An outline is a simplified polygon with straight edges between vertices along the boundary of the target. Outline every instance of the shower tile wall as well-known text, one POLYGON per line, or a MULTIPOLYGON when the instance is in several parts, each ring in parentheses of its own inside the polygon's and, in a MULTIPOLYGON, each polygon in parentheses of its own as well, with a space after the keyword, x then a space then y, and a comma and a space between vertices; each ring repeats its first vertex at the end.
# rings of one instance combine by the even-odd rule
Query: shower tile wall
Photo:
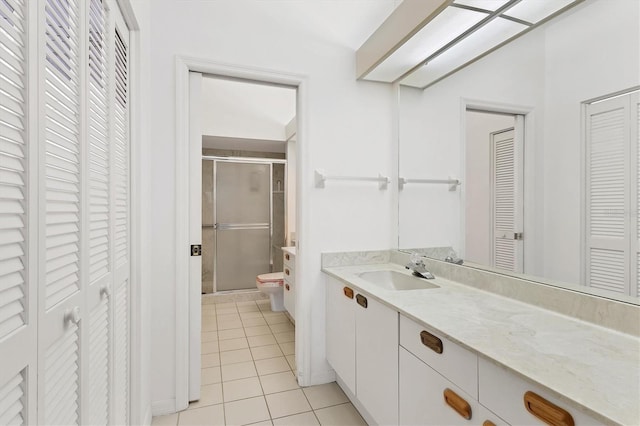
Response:
MULTIPOLYGON (((202 165, 202 261, 202 293, 213 293, 215 243, 213 211, 213 161, 203 160, 202 165)), ((273 164, 273 191, 272 195, 273 205, 273 231, 272 235, 273 265, 273 273, 282 271, 283 261, 281 248, 284 244, 284 198, 285 168, 283 164, 273 164)), ((235 150, 203 149, 203 155, 216 156, 253 157, 284 159, 285 155, 281 153, 254 152, 235 150)))

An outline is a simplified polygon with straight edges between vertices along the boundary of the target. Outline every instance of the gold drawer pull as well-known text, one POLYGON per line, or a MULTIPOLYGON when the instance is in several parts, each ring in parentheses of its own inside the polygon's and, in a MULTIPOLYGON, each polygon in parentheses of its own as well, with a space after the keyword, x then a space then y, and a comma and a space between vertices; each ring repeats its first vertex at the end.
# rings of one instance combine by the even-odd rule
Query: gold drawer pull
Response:
POLYGON ((290 255, 289 254, 285 254, 285 258, 286 260, 290 260, 290 255))
POLYGON ((421 342, 426 346, 435 352, 439 354, 443 354, 443 344, 441 339, 430 333, 426 331, 421 331, 420 336, 421 342))
POLYGON ((497 425, 493 422, 489 420, 487 420, 483 422, 482 426, 495 426, 497 425))
POLYGON ((551 426, 574 426, 574 421, 570 413, 535 393, 528 390, 524 395, 524 404, 526 408, 530 413, 544 422, 551 426))
POLYGON ((290 288, 289 284, 285 284, 285 287, 288 292, 290 289, 290 288))
POLYGON ((286 275, 290 275, 290 270, 287 268, 285 268, 285 273, 286 275))
POLYGON ((354 292, 351 288, 347 287, 344 287, 343 290, 344 295, 349 298, 352 299, 354 298, 354 292))
POLYGON ((458 395, 452 390, 448 388, 444 390, 444 399, 446 403, 465 419, 470 420, 472 416, 472 412, 471 407, 468 402, 458 395))
POLYGON ((361 294, 357 294, 359 295, 356 295, 356 300, 358 304, 364 308, 367 308, 368 304, 367 298, 361 295, 361 294))

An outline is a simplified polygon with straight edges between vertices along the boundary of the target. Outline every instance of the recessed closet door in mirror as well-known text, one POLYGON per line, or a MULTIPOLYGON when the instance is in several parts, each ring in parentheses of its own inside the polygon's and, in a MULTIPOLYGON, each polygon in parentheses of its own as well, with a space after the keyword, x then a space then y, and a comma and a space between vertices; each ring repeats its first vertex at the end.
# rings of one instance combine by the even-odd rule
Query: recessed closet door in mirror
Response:
MULTIPOLYGON (((637 303, 639 294, 637 248, 638 129, 637 105, 631 101, 616 131, 596 130, 610 141, 596 147, 607 151, 595 159, 589 156, 587 114, 590 107, 611 98, 632 95, 640 86, 640 2, 625 0, 588 0, 424 90, 400 85, 399 115, 399 175, 407 179, 431 178, 435 180, 460 179, 461 183, 453 192, 447 184, 413 184, 404 186, 399 193, 399 245, 401 249, 439 247, 451 247, 469 265, 493 269, 499 272, 518 271, 510 265, 499 265, 492 261, 497 249, 490 246, 491 232, 496 233, 495 218, 506 206, 494 207, 498 188, 481 195, 477 187, 498 183, 490 168, 486 176, 472 175, 471 168, 479 169, 483 156, 497 156, 499 151, 475 152, 474 137, 488 141, 490 134, 470 135, 468 110, 476 110, 522 116, 522 171, 520 181, 522 210, 521 225, 500 234, 514 241, 522 241, 522 273, 537 280, 637 303), (624 215, 628 250, 624 263, 619 255, 606 265, 618 264, 627 280, 623 287, 610 267, 608 277, 592 279, 588 243, 589 202, 594 198, 587 191, 588 179, 619 184, 596 186, 602 193, 601 201, 616 198, 617 205, 597 205, 608 224, 624 215), (622 137, 626 141, 620 167, 612 166, 619 153, 611 151, 622 137), (587 176, 590 170, 619 170, 617 175, 587 176), (484 244, 474 238, 484 234, 484 244), (595 162, 610 162, 597 168, 595 162)), ((610 258, 597 252, 600 256, 596 263, 610 258)))

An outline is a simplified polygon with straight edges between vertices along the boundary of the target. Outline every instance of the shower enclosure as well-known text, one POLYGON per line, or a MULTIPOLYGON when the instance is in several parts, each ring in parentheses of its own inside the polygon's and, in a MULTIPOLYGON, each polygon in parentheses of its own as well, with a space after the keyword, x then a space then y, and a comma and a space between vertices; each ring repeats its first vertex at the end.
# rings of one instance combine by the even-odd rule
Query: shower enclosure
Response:
MULTIPOLYGON (((203 292, 208 292, 205 282, 211 280, 210 291, 220 292, 255 288, 255 279, 257 275, 274 271, 275 250, 284 238, 279 236, 282 225, 274 226, 274 210, 281 211, 279 201, 284 199, 278 196, 281 191, 274 191, 274 167, 284 169, 283 160, 240 158, 203 157, 203 292)), ((284 222, 279 216, 276 220, 284 222)))

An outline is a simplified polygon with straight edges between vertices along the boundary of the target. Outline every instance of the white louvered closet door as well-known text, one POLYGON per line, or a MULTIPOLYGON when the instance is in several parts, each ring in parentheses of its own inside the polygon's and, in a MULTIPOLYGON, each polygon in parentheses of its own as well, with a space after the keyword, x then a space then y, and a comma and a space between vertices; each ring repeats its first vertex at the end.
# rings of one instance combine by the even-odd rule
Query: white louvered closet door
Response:
POLYGON ((78 0, 45 0, 40 2, 39 45, 39 121, 40 125, 39 146, 40 177, 39 182, 39 299, 38 364, 39 424, 54 425, 80 424, 80 327, 85 326, 84 282, 81 266, 86 248, 82 243, 82 184, 84 151, 81 125, 82 105, 81 92, 83 77, 81 66, 84 1, 78 0))
POLYGON ((637 184, 638 178, 637 155, 631 156, 639 144, 632 136, 637 125, 637 94, 611 99, 587 106, 586 157, 586 253, 585 257, 587 286, 635 296, 638 289, 638 245, 637 214, 630 214, 638 205, 638 193, 637 184))
POLYGON ((0 0, 0 113, 0 360, 0 425, 34 424, 36 420, 35 402, 36 390, 36 320, 37 316, 36 279, 30 267, 30 259, 35 257, 30 249, 29 237, 38 227, 31 225, 36 209, 31 190, 28 173, 33 167, 33 147, 28 141, 28 122, 31 96, 28 70, 31 56, 34 52, 29 34, 29 5, 26 0, 0 0))
POLYGON ((111 48, 113 61, 112 74, 111 103, 112 132, 111 137, 112 154, 111 159, 112 163, 111 174, 113 185, 112 195, 113 217, 112 225, 113 233, 113 308, 114 333, 113 356, 113 424, 129 424, 130 373, 129 368, 130 332, 130 171, 129 94, 129 32, 122 16, 113 1, 112 14, 114 25, 111 32, 113 41, 111 48))
POLYGON ((87 408, 83 413, 83 424, 98 425, 108 425, 110 417, 112 334, 112 261, 111 257, 112 241, 111 229, 112 211, 110 195, 111 187, 111 152, 109 118, 110 109, 109 44, 113 42, 109 35, 109 24, 105 6, 101 0, 88 0, 88 12, 86 16, 86 34, 88 38, 86 49, 86 70, 87 74, 86 87, 87 100, 86 107, 86 167, 84 215, 84 242, 87 249, 87 265, 88 285, 86 297, 88 322, 83 328, 83 403, 87 408))

